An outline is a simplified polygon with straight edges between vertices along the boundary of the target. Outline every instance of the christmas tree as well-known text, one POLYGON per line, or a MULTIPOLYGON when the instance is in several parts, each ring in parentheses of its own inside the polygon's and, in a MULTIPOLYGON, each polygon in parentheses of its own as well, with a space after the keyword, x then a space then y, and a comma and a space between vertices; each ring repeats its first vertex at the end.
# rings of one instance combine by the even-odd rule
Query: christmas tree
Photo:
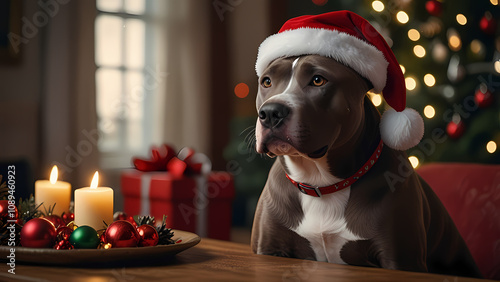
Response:
POLYGON ((388 40, 405 74, 407 89, 407 105, 422 113, 426 127, 425 135, 420 145, 408 151, 413 162, 450 161, 489 163, 500 163, 500 155, 496 148, 500 141, 500 118, 498 93, 494 92, 500 87, 500 37, 497 31, 499 8, 497 0, 469 1, 394 1, 390 2, 372 1, 370 16, 375 20, 381 33, 388 36, 388 40))
MULTIPOLYGON (((407 106, 415 109, 423 115, 426 131, 421 143, 407 152, 414 165, 430 162, 455 162, 500 163, 500 121, 500 100, 499 96, 500 80, 500 29, 498 25, 500 17, 500 7, 497 0, 459 1, 417 0, 386 0, 340 1, 314 0, 307 5, 290 2, 289 13, 291 17, 306 14, 315 14, 344 9, 356 12, 371 22, 386 39, 396 56, 404 72, 407 86, 407 106)), ((380 95, 370 94, 372 100, 382 114, 386 106, 380 95)))

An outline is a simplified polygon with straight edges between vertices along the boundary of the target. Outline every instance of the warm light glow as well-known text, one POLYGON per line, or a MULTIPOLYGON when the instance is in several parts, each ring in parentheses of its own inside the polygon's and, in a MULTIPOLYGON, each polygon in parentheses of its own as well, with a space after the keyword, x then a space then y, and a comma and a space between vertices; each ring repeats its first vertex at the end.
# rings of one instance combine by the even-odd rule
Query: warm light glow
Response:
POLYGON ((435 77, 431 74, 426 74, 424 77, 424 83, 429 87, 430 87, 434 86, 436 82, 435 77))
POLYGON ((380 1, 377 0, 372 2, 372 6, 373 10, 375 10, 377 12, 381 12, 383 11, 385 7, 383 3, 380 1))
POLYGON ((406 70, 404 66, 403 65, 399 65, 401 69, 403 74, 404 74, 406 70))
POLYGON ((412 156, 408 157, 408 158, 413 168, 417 168, 419 164, 419 162, 418 158, 414 156, 412 156))
POLYGON ((461 49, 461 45, 462 45, 460 37, 457 35, 451 35, 448 40, 449 45, 452 50, 453 51, 457 51, 461 49))
POLYGON ((475 39, 476 40, 472 40, 472 42, 470 44, 470 48, 473 53, 477 54, 481 52, 482 48, 482 44, 479 40, 475 39))
POLYGON ((489 141, 486 146, 487 151, 490 153, 494 153, 497 149, 497 144, 493 141, 489 141))
POLYGON ((496 72, 499 73, 500 73, 500 59, 499 61, 495 61, 494 66, 496 72))
POLYGON ((425 56, 426 52, 423 46, 419 45, 415 45, 417 46, 414 46, 413 51, 416 56, 420 58, 421 58, 425 56))
POLYGON ((456 18, 457 22, 461 25, 466 25, 467 21, 467 18, 462 14, 457 14, 456 18))
POLYGON ((239 98, 246 98, 249 93, 249 88, 247 84, 243 83, 240 83, 235 86, 234 91, 235 95, 239 98))
POLYGON ((414 29, 410 29, 408 32, 408 36, 410 40, 415 41, 419 40, 420 38, 420 34, 418 30, 414 29))
POLYGON ((51 171, 49 180, 51 184, 55 184, 57 182, 58 176, 58 169, 56 165, 54 165, 51 171))
POLYGON ((498 5, 498 0, 490 0, 490 3, 493 5, 498 5))
POLYGON ((381 95, 378 94, 374 94, 371 98, 372 102, 375 106, 380 106, 382 102, 382 100, 381 95))
POLYGON ((415 89, 416 87, 416 80, 412 77, 406 77, 405 80, 405 82, 407 90, 411 90, 410 91, 415 89))
POLYGON ((433 106, 429 105, 427 105, 424 109, 424 115, 428 118, 430 119, 434 117, 435 115, 435 110, 433 106))
POLYGON ((91 182, 90 188, 92 189, 96 189, 98 187, 98 183, 99 177, 98 171, 96 171, 91 182))
POLYGON ((401 11, 397 13, 396 16, 397 19, 400 23, 405 24, 409 21, 409 17, 407 13, 403 11, 401 11))

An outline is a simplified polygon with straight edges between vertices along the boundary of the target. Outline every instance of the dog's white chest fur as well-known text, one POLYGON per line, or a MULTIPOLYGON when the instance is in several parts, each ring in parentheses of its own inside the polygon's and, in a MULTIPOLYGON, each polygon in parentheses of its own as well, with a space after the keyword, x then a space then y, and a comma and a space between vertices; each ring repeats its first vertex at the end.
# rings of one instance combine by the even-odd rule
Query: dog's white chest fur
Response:
MULTIPOLYGON (((354 234, 348 229, 344 214, 345 209, 350 193, 350 187, 331 194, 325 195, 319 198, 301 194, 300 197, 302 208, 304 212, 304 217, 298 226, 292 230, 309 241, 318 261, 324 261, 333 263, 346 264, 340 257, 340 252, 345 243, 350 241, 362 239, 354 234)), ((320 169, 315 174, 304 173, 303 169, 299 172, 296 167, 289 162, 287 162, 292 179, 294 174, 299 177, 301 182, 308 183, 318 183, 325 186, 340 180, 320 169)), ((316 169, 322 167, 320 164, 316 169)))

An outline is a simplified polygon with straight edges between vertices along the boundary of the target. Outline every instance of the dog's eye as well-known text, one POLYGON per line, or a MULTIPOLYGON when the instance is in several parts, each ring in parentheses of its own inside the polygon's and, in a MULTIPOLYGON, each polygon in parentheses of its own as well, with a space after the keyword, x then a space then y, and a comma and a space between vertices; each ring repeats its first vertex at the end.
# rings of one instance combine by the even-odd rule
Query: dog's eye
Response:
POLYGON ((261 83, 263 87, 268 88, 272 86, 271 79, 269 77, 265 77, 264 79, 263 77, 262 83, 261 83))
POLYGON ((310 84, 310 85, 319 87, 320 86, 321 86, 327 83, 327 80, 323 77, 319 75, 315 75, 312 79, 311 83, 310 84))

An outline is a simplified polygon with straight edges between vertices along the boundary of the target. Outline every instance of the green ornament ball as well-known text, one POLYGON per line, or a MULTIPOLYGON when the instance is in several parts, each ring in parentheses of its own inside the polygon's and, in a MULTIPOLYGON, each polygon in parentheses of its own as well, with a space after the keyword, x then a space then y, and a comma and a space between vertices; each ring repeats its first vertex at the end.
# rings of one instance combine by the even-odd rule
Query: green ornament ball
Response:
POLYGON ((89 226, 84 226, 79 227, 72 232, 70 236, 69 241, 74 247, 76 249, 95 249, 99 245, 100 241, 96 230, 89 226))

